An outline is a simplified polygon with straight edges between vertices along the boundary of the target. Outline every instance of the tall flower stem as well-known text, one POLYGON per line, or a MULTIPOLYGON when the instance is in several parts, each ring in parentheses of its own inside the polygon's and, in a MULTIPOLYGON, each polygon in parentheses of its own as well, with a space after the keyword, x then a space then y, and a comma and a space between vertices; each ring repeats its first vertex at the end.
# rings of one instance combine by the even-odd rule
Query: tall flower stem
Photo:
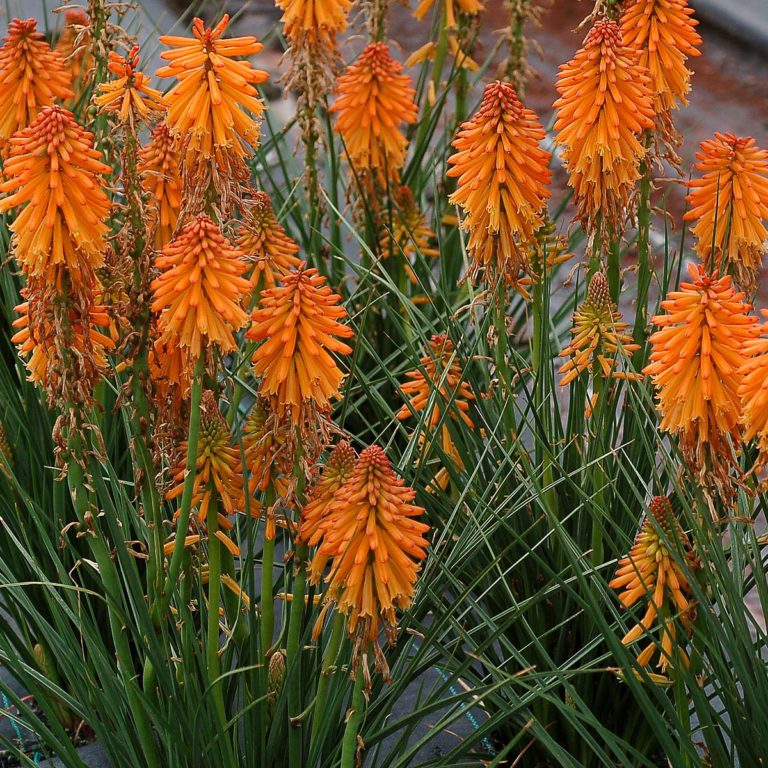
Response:
MULTIPOLYGON (((261 662, 264 666, 265 675, 268 666, 270 651, 273 642, 274 626, 274 590, 273 579, 275 544, 274 536, 265 535, 262 554, 261 593, 261 618, 260 622, 261 662)), ((275 498, 275 493, 271 482, 265 494, 265 508, 268 512, 274 504, 275 498)))
POLYGON ((602 447, 604 443, 602 438, 605 429, 604 420, 608 394, 605 390, 605 382, 598 362, 593 370, 593 391, 594 403, 592 417, 593 427, 591 431, 593 448, 591 452, 592 468, 592 491, 594 503, 592 518, 591 547, 591 559, 594 569, 602 565, 604 558, 604 550, 602 518, 605 511, 604 489, 607 481, 602 463, 602 447))
POLYGON ((177 533, 163 592, 155 603, 153 615, 156 621, 160 620, 167 609, 180 572, 184 555, 184 542, 190 519, 196 467, 200 427, 201 405, 205 356, 204 350, 196 361, 191 388, 190 417, 188 431, 188 449, 181 505, 176 529, 177 533))
MULTIPOLYGON (((649 161, 644 161, 641 167, 641 177, 639 189, 637 246, 637 280, 636 317, 633 336, 636 343, 643 347, 647 340, 648 316, 648 295, 651 278, 650 251, 650 197, 651 189, 650 166, 649 161)), ((644 355, 640 354, 636 356, 637 365, 642 367, 644 355)))
POLYGON ((326 697, 329 684, 335 668, 344 633, 346 619, 343 613, 337 613, 334 617, 330 636, 323 655, 320 677, 318 683, 312 718, 310 749, 310 766, 316 749, 318 753, 322 745, 316 743, 320 737, 323 723, 327 721, 322 710, 326 697))
POLYGON ((492 312, 496 338, 495 349, 495 359, 497 374, 499 378, 503 397, 503 411, 502 415, 506 436, 510 442, 510 446, 516 435, 516 427, 512 405, 512 379, 508 361, 508 335, 506 323, 506 306, 504 300, 504 288, 499 288, 494 294, 492 312))
POLYGON ((306 589, 306 563, 309 549, 303 544, 297 544, 295 553, 296 573, 294 577, 287 640, 286 644, 289 726, 289 768, 304 768, 302 744, 302 734, 298 718, 302 711, 301 640, 306 589))
POLYGON ((361 670, 357 671, 351 702, 351 709, 346 724, 342 742, 342 751, 340 768, 354 768, 359 730, 363 718, 365 702, 364 697, 364 676, 361 670))

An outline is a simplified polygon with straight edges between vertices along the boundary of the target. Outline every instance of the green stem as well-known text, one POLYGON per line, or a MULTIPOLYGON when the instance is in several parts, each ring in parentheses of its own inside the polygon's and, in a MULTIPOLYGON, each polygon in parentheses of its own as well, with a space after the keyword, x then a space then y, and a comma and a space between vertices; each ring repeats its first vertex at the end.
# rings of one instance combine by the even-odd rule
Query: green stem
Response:
POLYGON ((512 406, 512 379, 508 361, 508 337, 506 323, 506 307, 503 300, 503 288, 498 289, 494 298, 493 317, 494 326, 496 331, 495 361, 502 395, 503 420, 510 449, 516 435, 516 428, 512 406))
POLYGON ((320 754, 321 745, 317 743, 323 723, 327 722, 325 706, 325 701, 329 684, 334 671, 344 633, 346 620, 344 614, 336 613, 334 619, 330 637, 323 655, 321 671, 316 693, 315 704, 312 715, 312 724, 310 744, 310 762, 314 754, 320 754))
POLYGON ((189 525, 196 470, 200 426, 201 406, 205 360, 205 353, 201 352, 194 369, 191 391, 191 406, 188 433, 188 449, 181 505, 176 528, 176 539, 162 595, 156 604, 154 618, 158 622, 166 612, 180 572, 185 550, 184 544, 189 525))
MULTIPOLYGON (((650 252, 650 197, 651 187, 650 168, 648 163, 644 162, 641 167, 642 175, 639 190, 638 221, 637 251, 638 259, 636 310, 636 318, 633 332, 634 342, 640 345, 642 350, 647 340, 648 320, 648 295, 651 279, 650 252)), ((641 351, 634 358, 638 367, 642 367, 644 356, 641 351)))
POLYGON ((288 694, 289 732, 289 768, 304 768, 301 727, 299 722, 294 720, 302 713, 303 707, 301 664, 302 651, 301 642, 306 586, 306 561, 309 549, 303 544, 296 544, 296 571, 293 584, 293 593, 290 611, 288 633, 286 645, 288 694))
POLYGON ((358 735, 364 712, 364 676, 361 670, 358 670, 353 691, 351 705, 343 737, 340 768, 354 768, 358 735))
POLYGON ((592 437, 592 470, 593 498, 591 542, 591 561, 594 568, 598 568, 604 562, 604 549, 602 519, 605 510, 604 499, 605 476, 601 456, 603 442, 601 438, 603 431, 604 400, 608 397, 604 387, 604 379, 597 363, 593 375, 593 384, 594 404, 592 414, 593 427, 591 431, 592 437))
MULTIPOLYGON (((265 536, 262 555, 261 594, 261 618, 260 625, 261 655, 265 670, 268 665, 271 648, 273 643, 274 627, 274 590, 273 579, 275 544, 274 538, 270 538, 265 536)), ((269 509, 274 502, 274 491, 270 483, 265 501, 265 509, 269 509)))

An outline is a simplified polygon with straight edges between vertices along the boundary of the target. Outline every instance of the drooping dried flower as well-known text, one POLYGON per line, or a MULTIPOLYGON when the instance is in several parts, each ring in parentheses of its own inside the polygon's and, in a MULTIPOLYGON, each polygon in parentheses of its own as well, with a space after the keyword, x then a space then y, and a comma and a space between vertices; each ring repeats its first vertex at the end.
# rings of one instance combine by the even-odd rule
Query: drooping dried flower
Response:
MULTIPOLYGON (((205 521, 212 501, 216 502, 217 514, 219 502, 227 516, 244 510, 244 482, 239 448, 232 444, 229 428, 221 414, 213 392, 206 390, 203 394, 192 505, 197 506, 197 520, 205 521)), ((182 446, 183 459, 174 475, 175 486, 166 493, 166 498, 170 500, 180 497, 183 493, 187 454, 189 446, 186 440, 182 446)))
POLYGON ((338 114, 335 130, 343 137, 350 162, 356 169, 371 172, 382 184, 387 179, 396 180, 404 163, 407 139, 400 129, 400 125, 416 123, 417 109, 414 99, 415 93, 409 76, 402 74, 402 65, 393 59, 386 44, 378 42, 368 45, 355 63, 349 66, 338 80, 336 90, 338 97, 330 110, 338 114))
MULTIPOLYGON (((430 341, 428 354, 420 359, 420 368, 406 374, 407 381, 400 388, 406 402, 396 414, 399 421, 423 414, 423 430, 420 435, 420 442, 428 444, 436 439, 446 457, 453 461, 455 469, 460 470, 465 467, 447 424, 449 419, 463 422, 470 429, 474 429, 474 425, 468 414, 471 402, 475 400, 475 396, 465 378, 460 364, 456 356, 454 345, 446 335, 433 335, 430 341), (434 434, 439 428, 439 436, 434 434)), ((442 467, 434 477, 435 484, 444 489, 448 486, 450 475, 446 467, 442 467)))
POLYGON ((521 104, 510 84, 497 81, 486 86, 480 107, 470 120, 464 123, 452 145, 458 151, 448 159, 451 167, 447 175, 458 178, 456 191, 450 196, 450 203, 461 207, 465 214, 460 226, 469 233, 467 248, 472 261, 470 275, 477 276, 480 272, 491 286, 501 280, 510 284, 527 265, 527 248, 544 221, 551 177, 549 166, 551 155, 539 145, 545 134, 535 114, 521 104))
MULTIPOLYGON (((738 392, 742 404, 741 421, 743 432, 743 442, 748 443, 757 438, 758 455, 753 469, 758 474, 768 463, 768 323, 763 322, 759 328, 759 335, 745 343, 745 354, 747 358, 739 371, 740 381, 738 392)), ((761 310, 763 317, 768 319, 768 310, 761 310)))
POLYGON ((272 288, 287 272, 299 266, 301 262, 296 255, 299 251, 299 246, 286 232, 278 220, 267 194, 263 192, 255 192, 245 207, 243 223, 238 227, 236 244, 248 260, 254 264, 250 279, 255 293, 267 288, 272 288))
POLYGON ((691 192, 686 199, 690 206, 684 217, 686 221, 696 222, 692 229, 697 240, 695 248, 704 263, 715 257, 726 260, 733 268, 740 287, 754 289, 757 274, 768 240, 768 150, 759 149, 752 137, 738 137, 729 133, 716 133, 714 138, 703 142, 697 156, 696 169, 702 172, 702 177, 686 182, 691 192))
POLYGON ((100 153, 93 148, 93 134, 85 131, 77 124, 71 112, 57 106, 44 108, 30 125, 13 136, 10 141, 10 158, 5 162, 4 172, 7 180, 0 184, 0 192, 11 194, 0 201, 0 213, 24 205, 11 225, 15 255, 25 273, 32 278, 46 276, 50 284, 54 281, 57 268, 61 265, 67 268, 71 280, 76 283, 93 280, 93 271, 103 263, 110 203, 103 189, 103 177, 111 173, 111 168, 102 162, 100 153))
POLYGON ((198 153, 207 161, 215 156, 217 162, 225 155, 231 154, 240 161, 246 156, 247 146, 257 148, 260 135, 259 121, 264 107, 254 86, 268 80, 268 73, 253 68, 247 60, 238 60, 233 57, 250 56, 260 52, 264 47, 252 36, 223 39, 223 34, 230 22, 227 13, 214 28, 206 28, 202 19, 194 18, 192 27, 193 39, 164 35, 158 39, 175 50, 162 52, 161 58, 171 63, 156 72, 159 77, 175 77, 178 81, 167 94, 168 111, 167 122, 173 134, 183 140, 188 164, 193 164, 198 153))
POLYGON ((601 237, 608 238, 618 233, 629 213, 631 200, 640 174, 640 164, 646 153, 642 138, 643 131, 654 127, 653 94, 649 72, 640 64, 638 51, 624 44, 618 23, 603 17, 596 21, 587 36, 583 46, 567 64, 561 65, 557 83, 559 98, 554 105, 557 111, 555 143, 562 148, 562 157, 569 174, 569 185, 573 188, 578 216, 587 232, 594 232, 601 218, 601 237))
POLYGON ((287 498, 293 466, 293 446, 280 439, 284 436, 270 421, 267 403, 257 401, 248 416, 243 429, 243 440, 247 467, 250 475, 249 487, 252 494, 258 490, 264 492, 271 484, 278 498, 287 498))
POLYGON ((730 276, 719 277, 717 272, 709 274, 700 266, 691 264, 689 268, 691 283, 684 282, 660 304, 665 314, 654 317, 652 322, 661 329, 651 336, 652 351, 649 364, 643 371, 652 377, 657 391, 658 407, 662 416, 661 429, 677 436, 682 453, 691 466, 696 469, 701 483, 706 486, 709 472, 721 491, 727 493, 729 469, 735 465, 734 449, 740 442, 739 424, 741 409, 739 394, 746 357, 745 344, 756 335, 755 318, 750 315, 751 306, 744 301, 744 294, 734 292, 730 276))
POLYGON ((622 314, 611 300, 607 281, 604 272, 597 272, 591 279, 586 297, 573 315, 572 338, 568 346, 559 355, 569 358, 560 368, 561 386, 566 386, 584 372, 598 372, 603 377, 630 380, 640 380, 640 376, 634 372, 623 370, 632 354, 640 348, 627 331, 629 325, 622 320, 622 314))
POLYGON ((668 497, 656 496, 649 504, 650 513, 643 523, 628 556, 619 561, 616 576, 608 586, 622 591, 618 598, 626 609, 643 599, 647 601, 647 609, 639 624, 635 625, 622 639, 623 645, 630 645, 653 632, 654 625, 658 625, 660 632, 659 641, 653 639, 637 657, 638 665, 646 667, 658 650, 660 654, 658 666, 663 673, 679 663, 687 666, 688 658, 678 636, 677 622, 689 633, 694 609, 690 586, 680 561, 685 562, 689 570, 699 567, 689 540, 674 515, 668 497))
POLYGON ((338 396, 343 373, 329 353, 350 354, 352 349, 337 338, 350 338, 353 334, 352 329, 339 322, 347 317, 339 295, 332 292, 316 269, 307 269, 303 262, 299 268, 285 275, 282 285, 262 291, 259 304, 252 316, 253 324, 246 335, 248 339, 263 342, 253 354, 254 373, 261 379, 260 395, 271 402, 276 413, 290 416, 296 425, 304 420, 303 410, 316 408, 323 412, 329 408, 331 399, 338 396))
POLYGON ((424 537, 430 526, 415 519, 425 513, 423 508, 413 504, 415 492, 396 476, 383 450, 376 445, 362 451, 351 477, 336 492, 321 524, 322 538, 316 557, 331 557, 333 562, 327 578, 326 600, 335 600, 340 611, 348 615, 347 630, 355 640, 355 657, 372 644, 377 655, 377 667, 388 677, 386 665, 377 645, 379 626, 383 623, 388 640, 394 642, 397 630, 396 609, 407 609, 412 599, 420 561, 425 558, 428 542, 424 537))
POLYGON ((65 23, 64 28, 56 44, 56 49, 71 74, 73 85, 82 84, 86 74, 92 63, 92 55, 90 49, 91 39, 88 14, 82 10, 70 9, 64 13, 65 23))
POLYGON ((120 120, 131 125, 149 118, 154 114, 162 114, 166 108, 165 99, 162 93, 150 86, 151 79, 138 70, 140 60, 138 46, 133 46, 126 58, 114 51, 109 52, 108 70, 118 79, 98 84, 98 89, 101 93, 94 97, 94 103, 107 111, 118 113, 120 120))
POLYGON ((72 98, 71 77, 59 54, 51 49, 42 33, 38 32, 36 19, 31 18, 26 20, 14 19, 10 22, 8 32, 0 51, 0 146, 4 145, 14 133, 29 126, 42 108, 53 105, 56 100, 72 98))
POLYGON ((182 204, 182 190, 183 182, 179 171, 180 155, 166 122, 161 122, 153 129, 151 142, 139 151, 139 172, 142 178, 142 186, 148 197, 154 211, 154 249, 160 250, 170 243, 176 228, 182 204))
POLYGON ((250 282, 241 276, 248 267, 241 252, 233 247, 214 222, 208 216, 199 216, 184 227, 177 237, 155 258, 155 265, 162 273, 150 284, 155 297, 150 308, 159 315, 158 324, 163 335, 170 331, 182 346, 189 348, 193 361, 199 357, 206 344, 214 344, 223 352, 235 350, 236 344, 233 333, 247 323, 248 317, 242 306, 243 300, 250 292, 250 282))

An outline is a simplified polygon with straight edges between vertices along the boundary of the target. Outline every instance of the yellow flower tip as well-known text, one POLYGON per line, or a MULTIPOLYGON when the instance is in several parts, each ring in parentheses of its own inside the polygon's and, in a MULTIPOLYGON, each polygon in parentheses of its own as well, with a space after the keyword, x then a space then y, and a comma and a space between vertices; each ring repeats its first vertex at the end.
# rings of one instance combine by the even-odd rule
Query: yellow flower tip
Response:
POLYGON ((421 46, 406 59, 405 66, 410 67, 420 64, 426 61, 431 61, 434 57, 437 50, 437 45, 433 42, 430 41, 421 46))
POLYGON ((701 177, 686 182, 690 192, 686 200, 690 206, 684 217, 686 221, 695 222, 692 231, 697 240, 696 249, 702 261, 707 262, 712 258, 712 249, 718 259, 724 255, 733 268, 740 285, 749 291, 753 290, 768 240, 768 150, 758 148, 753 137, 738 137, 730 133, 716 133, 714 138, 703 142, 697 155, 696 169, 702 173, 701 177))
POLYGON ((8 146, 9 156, 4 167, 5 180, 0 185, 0 193, 10 193, 0 201, 0 212, 21 208, 11 226, 15 256, 29 277, 45 277, 51 285, 60 266, 65 267, 73 283, 94 282, 94 270, 103 264, 108 228, 106 221, 110 211, 110 203, 103 189, 105 176, 111 173, 111 168, 102 162, 100 153, 93 148, 93 135, 78 125, 71 112, 57 106, 43 108, 30 125, 14 134, 8 146))
POLYGON ((140 61, 138 46, 133 46, 126 58, 112 50, 109 55, 108 69, 117 79, 97 85, 101 95, 94 96, 94 103, 106 111, 117 113, 122 122, 132 124, 139 120, 151 118, 153 115, 163 113, 166 108, 165 98, 161 92, 149 86, 150 79, 137 69, 140 61))
POLYGON ((327 594, 337 601, 339 610, 348 615, 348 632, 365 646, 377 643, 379 626, 382 621, 390 643, 395 640, 397 628, 396 609, 406 609, 412 598, 420 562, 426 557, 428 525, 417 520, 424 513, 424 509, 412 503, 416 493, 396 476, 383 450, 373 445, 362 452, 350 477, 335 494, 321 525, 322 539, 316 557, 333 559, 327 579, 327 594))
POLYGON ((294 44, 306 37, 312 42, 322 42, 335 48, 335 38, 338 33, 342 33, 347 28, 347 16, 352 4, 350 0, 276 0, 276 6, 284 12, 281 19, 286 37, 294 44))
POLYGON ((568 359, 560 368, 561 386, 567 386, 584 372, 591 372, 595 375, 626 380, 637 380, 641 376, 627 369, 628 360, 639 347, 628 332, 628 324, 622 320, 622 315, 610 298, 608 283, 604 273, 598 272, 591 278, 586 298, 574 313, 571 342, 559 355, 568 359))
POLYGON ((153 294, 152 311, 158 314, 158 323, 161 333, 171 332, 181 346, 188 347, 193 363, 208 344, 217 345, 222 352, 235 350, 236 344, 233 333, 247 323, 248 317, 241 304, 251 291, 250 282, 241 275, 248 269, 243 254, 232 245, 208 216, 198 217, 185 226, 179 234, 155 259, 155 265, 161 273, 151 284, 153 294))
POLYGON ((338 97, 330 110, 338 114, 335 130, 343 137, 350 163, 360 170, 372 171, 379 180, 396 179, 404 163, 407 141, 399 126, 403 124, 414 124, 419 114, 414 99, 415 93, 410 76, 402 74, 402 65, 393 59, 386 43, 369 43, 355 63, 349 66, 338 80, 336 90, 338 97))
POLYGON ((300 265, 301 261, 296 255, 299 251, 299 246, 287 233, 275 215, 271 202, 267 194, 263 192, 256 192, 245 205, 243 223, 238 227, 236 243, 248 261, 253 263, 250 281, 255 291, 260 291, 264 288, 272 288, 287 273, 300 265))
POLYGON ((739 426, 741 407, 739 392, 747 359, 747 342, 760 334, 755 318, 749 314, 752 308, 732 286, 730 276, 720 277, 717 272, 709 275, 702 266, 691 264, 689 270, 691 282, 684 282, 660 304, 665 313, 652 318, 658 329, 650 338, 652 349, 650 361, 644 372, 652 377, 657 393, 657 403, 662 416, 661 429, 677 436, 683 456, 696 469, 701 483, 715 482, 720 490, 727 493, 729 469, 736 468, 734 450, 741 442, 739 426))
POLYGON ((193 20, 193 38, 164 35, 158 39, 173 50, 162 52, 161 58, 171 63, 157 71, 158 78, 174 77, 177 81, 166 96, 168 111, 166 120, 173 134, 183 138, 188 162, 193 163, 197 154, 207 161, 222 151, 241 161, 246 155, 246 146, 257 147, 260 134, 260 118, 265 108, 254 86, 268 80, 268 73, 253 68, 248 61, 236 58, 259 53, 263 47, 254 37, 221 38, 229 23, 229 16, 225 15, 214 28, 207 28, 200 18, 193 20))
POLYGON ((462 228, 469 233, 467 248, 472 261, 470 274, 475 276, 481 273, 491 286, 500 280, 511 285, 528 265, 528 246, 544 222, 551 177, 549 166, 551 155, 540 146, 545 134, 534 112, 524 107, 510 84, 498 81, 486 86, 480 108, 467 122, 463 123, 452 145, 457 151, 449 159, 449 176, 457 178, 457 187, 449 201, 463 210, 462 228))
POLYGON ((52 50, 41 33, 37 31, 37 21, 31 18, 26 20, 16 19, 11 20, 3 45, 0 49, 0 146, 4 145, 14 133, 27 127, 44 107, 52 106, 56 100, 65 100, 72 97, 71 76, 58 52, 52 50))
POLYGON ((317 408, 323 412, 330 407, 331 400, 338 397, 343 374, 331 354, 349 355, 352 349, 338 339, 352 337, 353 330, 340 322, 348 317, 339 295, 332 292, 316 269, 309 269, 303 264, 283 277, 281 285, 262 291, 258 306, 252 315, 253 324, 246 335, 249 340, 262 342, 253 354, 254 374, 261 379, 260 395, 273 403, 279 416, 290 416, 295 425, 304 422, 307 409, 317 408))
POLYGON ((161 121, 152 131, 150 143, 139 150, 138 167, 142 182, 142 188, 146 192, 153 211, 151 225, 154 229, 153 241, 155 250, 161 250, 172 241, 181 209, 183 180, 179 171, 180 155, 177 145, 166 123, 161 121))
POLYGON ((556 144, 562 148, 562 157, 569 174, 569 184, 574 190, 578 216, 587 231, 594 231, 599 213, 603 220, 602 237, 611 237, 623 227, 640 173, 640 164, 647 152, 641 134, 653 127, 655 116, 650 74, 641 64, 639 51, 623 44, 621 30, 615 21, 602 17, 596 21, 573 59, 560 67, 557 83, 559 98, 554 104, 557 114, 555 125, 556 144))

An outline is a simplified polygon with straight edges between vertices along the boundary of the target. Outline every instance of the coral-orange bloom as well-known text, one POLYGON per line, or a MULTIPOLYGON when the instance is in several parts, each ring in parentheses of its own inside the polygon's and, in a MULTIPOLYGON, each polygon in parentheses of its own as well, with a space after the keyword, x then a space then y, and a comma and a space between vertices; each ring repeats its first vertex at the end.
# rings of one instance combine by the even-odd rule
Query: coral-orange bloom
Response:
POLYGON ((195 17, 192 27, 194 39, 166 35, 160 36, 159 41, 175 49, 161 53, 161 58, 171 63, 157 71, 158 77, 175 77, 178 81, 167 94, 166 99, 169 105, 167 121, 174 135, 183 137, 186 141, 187 156, 192 159, 199 152, 206 159, 213 157, 215 149, 228 149, 241 158, 246 155, 246 145, 256 148, 260 135, 259 119, 264 109, 254 85, 265 82, 268 78, 267 72, 254 69, 248 61, 233 59, 237 56, 249 56, 260 52, 264 47, 252 36, 225 39, 221 37, 229 23, 229 16, 225 15, 214 28, 206 28, 202 19, 195 17))
POLYGON ((94 103, 108 111, 117 112, 121 121, 133 124, 137 119, 145 119, 154 114, 164 113, 166 106, 163 94, 149 85, 151 79, 137 69, 140 60, 138 45, 133 47, 126 58, 113 51, 109 54, 108 70, 118 79, 98 84, 98 90, 102 93, 94 97, 94 103))
POLYGON ((379 180, 396 179, 405 160, 406 138, 400 129, 401 123, 411 124, 417 121, 417 109, 414 99, 415 93, 409 76, 402 74, 402 65, 393 59, 386 44, 378 42, 368 45, 355 63, 349 66, 338 80, 336 90, 338 97, 330 110, 339 114, 335 129, 343 137, 350 161, 357 169, 373 171, 379 180))
POLYGON ((58 53, 50 48, 42 33, 37 31, 36 19, 19 20, 14 18, 10 23, 8 33, 0 50, 0 145, 4 145, 15 132, 28 126, 43 107, 52 106, 56 100, 68 99, 73 96, 70 74, 58 53))
POLYGON ((641 134, 654 126, 653 94, 648 70, 640 64, 638 51, 623 44, 620 28, 615 21, 603 18, 595 22, 582 47, 570 62, 561 66, 556 88, 561 97, 554 103, 557 113, 555 143, 563 148, 562 157, 569 173, 569 184, 574 190, 578 216, 585 228, 591 231, 595 228, 599 213, 604 221, 603 236, 607 237, 623 225, 635 186, 640 176, 640 163, 646 153, 641 134))
POLYGON ((142 186, 155 210, 154 231, 154 247, 158 251, 171 242, 178 221, 182 200, 182 180, 179 169, 180 155, 167 125, 163 121, 153 129, 151 142, 140 150, 138 170, 142 178, 142 186))
POLYGON ((221 351, 231 351, 237 346, 232 333, 247 323, 248 317, 242 306, 243 299, 250 293, 250 283, 240 275, 248 268, 241 252, 233 247, 213 221, 206 216, 200 216, 185 226, 177 237, 156 257, 155 264, 162 274, 150 284, 154 295, 152 311, 159 314, 158 324, 162 334, 172 333, 181 345, 189 348, 194 360, 199 356, 205 344, 216 344, 221 351))
POLYGON ((659 666, 664 673, 677 660, 687 666, 687 656, 677 639, 676 614, 680 614, 680 620, 685 630, 690 631, 693 610, 690 585, 678 560, 686 561, 689 569, 698 568, 698 562, 693 554, 690 542, 673 513, 668 497, 658 496, 649 503, 650 514, 643 523, 629 554, 619 561, 615 578, 610 582, 609 587, 623 590, 619 598, 624 607, 629 608, 643 597, 649 604, 642 620, 627 633, 622 640, 623 645, 629 645, 651 633, 656 622, 660 625, 660 643, 651 642, 637 657, 640 666, 647 666, 658 648, 660 652, 659 666))
POLYGON ((652 377, 657 390, 658 406, 662 416, 661 429, 677 435, 683 454, 704 481, 710 468, 715 472, 715 481, 724 483, 735 458, 727 438, 737 445, 740 441, 739 426, 741 407, 739 393, 746 358, 745 343, 757 335, 755 318, 750 315, 751 306, 744 301, 744 293, 735 293, 729 276, 719 277, 716 272, 710 275, 700 266, 690 264, 689 271, 692 282, 684 282, 660 304, 665 314, 654 317, 652 322, 661 328, 651 336, 652 351, 649 365, 643 370, 652 377))
POLYGON ((738 280, 746 288, 754 287, 757 272, 768 241, 768 150, 759 149, 752 137, 738 137, 729 133, 716 133, 714 138, 703 142, 697 156, 696 169, 702 172, 701 178, 688 181, 690 193, 686 199, 690 206, 684 217, 686 221, 696 222, 692 230, 697 239, 696 249, 701 259, 706 262, 712 255, 713 244, 717 258, 725 257, 735 268, 738 280))
POLYGON ((338 305, 342 298, 331 291, 316 269, 309 269, 303 264, 283 278, 284 284, 263 291, 257 308, 252 315, 253 324, 247 333, 247 339, 264 342, 255 350, 253 361, 255 374, 262 379, 259 393, 274 404, 274 410, 281 415, 290 413, 295 424, 301 422, 303 406, 313 404, 324 411, 330 406, 330 399, 338 396, 343 373, 329 353, 350 354, 351 348, 334 337, 348 338, 353 335, 352 329, 338 321, 348 317, 344 307, 338 305))
POLYGON ((497 81, 486 86, 480 107, 468 122, 464 123, 452 145, 458 151, 448 159, 452 167, 447 175, 458 178, 456 191, 450 197, 451 204, 460 206, 464 212, 462 228, 469 233, 468 250, 473 262, 471 273, 484 272, 485 279, 493 285, 499 278, 511 283, 527 265, 527 248, 544 221, 551 177, 549 166, 551 154, 539 146, 545 134, 534 112, 524 107, 510 84, 497 81))
POLYGON ((0 192, 14 193, 0 201, 0 212, 24 205, 9 228, 14 234, 15 255, 26 273, 33 277, 46 276, 52 281, 57 265, 64 265, 75 283, 79 282, 83 273, 87 278, 103 263, 110 203, 103 189, 103 177, 111 173, 111 168, 101 161, 99 152, 93 148, 93 134, 85 131, 77 124, 71 112, 56 106, 44 108, 30 126, 16 133, 10 141, 10 158, 6 161, 4 170, 7 180, 0 184, 0 192))
POLYGON ((686 65, 688 58, 701 55, 698 47, 702 41, 695 28, 699 24, 693 17, 693 11, 686 0, 629 0, 624 7, 620 21, 624 45, 640 52, 639 63, 649 71, 652 89, 655 97, 654 110, 660 115, 687 103, 686 96, 690 89, 691 72, 686 65))
POLYGON ((267 193, 256 192, 246 206, 244 220, 238 229, 236 244, 254 266, 251 275, 251 283, 254 289, 272 288, 289 271, 297 267, 302 261, 296 256, 300 247, 286 232, 276 217, 267 193))
MULTIPOLYGON (((741 380, 738 392, 742 405, 741 423, 744 431, 743 438, 745 443, 757 438, 759 454, 755 466, 755 471, 760 471, 768 462, 768 323, 763 322, 759 328, 760 336, 745 342, 745 352, 747 358, 740 371, 741 380)), ((768 310, 761 310, 763 316, 768 319, 768 310)))
POLYGON ((429 526, 414 519, 424 514, 424 508, 412 504, 416 493, 396 476, 383 450, 376 445, 362 451, 351 477, 336 492, 321 524, 322 540, 317 557, 332 557, 334 562, 326 579, 328 599, 335 599, 340 610, 348 616, 348 632, 366 642, 377 643, 379 622, 383 621, 389 641, 394 642, 397 628, 395 609, 406 609, 411 602, 420 561, 425 558, 428 541, 423 537, 429 530, 429 526))
POLYGON ((321 42, 335 47, 335 35, 345 30, 347 26, 347 16, 352 4, 350 0, 276 0, 276 5, 284 12, 281 21, 283 25, 285 36, 294 44, 302 38, 306 37, 313 42, 321 42))

